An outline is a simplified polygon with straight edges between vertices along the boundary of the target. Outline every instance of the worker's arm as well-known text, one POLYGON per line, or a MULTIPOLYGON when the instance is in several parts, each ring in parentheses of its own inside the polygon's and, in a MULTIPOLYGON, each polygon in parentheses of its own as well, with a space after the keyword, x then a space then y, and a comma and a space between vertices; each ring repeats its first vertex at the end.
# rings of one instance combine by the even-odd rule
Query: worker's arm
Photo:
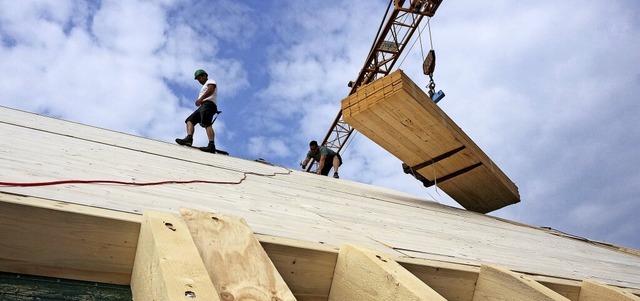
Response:
POLYGON ((209 84, 207 85, 207 89, 205 92, 201 97, 196 100, 195 104, 196 106, 200 106, 202 104, 203 100, 210 96, 214 93, 216 88, 216 84, 209 84))
POLYGON ((306 167, 306 166, 310 160, 311 159, 307 157, 302 163, 301 161, 301 166, 304 170, 306 167))
POLYGON ((326 155, 321 155, 319 162, 318 167, 316 171, 316 174, 320 175, 325 163, 326 155))

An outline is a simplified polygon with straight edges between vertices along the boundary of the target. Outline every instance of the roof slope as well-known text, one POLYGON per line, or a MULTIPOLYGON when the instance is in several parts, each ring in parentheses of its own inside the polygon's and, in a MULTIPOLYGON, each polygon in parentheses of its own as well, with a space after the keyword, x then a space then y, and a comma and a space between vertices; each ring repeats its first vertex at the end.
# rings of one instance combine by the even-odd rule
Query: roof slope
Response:
POLYGON ((336 248, 343 243, 353 243, 395 256, 411 257, 474 265, 497 264, 513 270, 533 274, 580 280, 591 279, 618 286, 640 289, 640 257, 596 245, 592 243, 551 234, 541 229, 511 222, 485 215, 446 206, 400 192, 346 180, 335 179, 228 156, 210 154, 186 147, 0 107, 0 182, 10 182, 16 185, 0 185, 0 193, 11 193, 139 214, 148 209, 176 213, 183 207, 243 217, 255 233, 323 244, 336 248), (17 184, 56 181, 63 180, 87 181, 92 180, 119 181, 110 183, 90 183, 70 182, 58 185, 24 187, 17 184), (134 183, 155 185, 130 185, 134 183))

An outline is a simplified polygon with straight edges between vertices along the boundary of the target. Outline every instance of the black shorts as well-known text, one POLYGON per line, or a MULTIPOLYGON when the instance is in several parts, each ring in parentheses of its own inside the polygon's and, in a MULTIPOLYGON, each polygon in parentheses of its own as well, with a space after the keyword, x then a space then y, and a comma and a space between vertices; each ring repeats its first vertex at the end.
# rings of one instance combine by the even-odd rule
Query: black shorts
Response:
MULTIPOLYGON (((333 161, 334 155, 327 155, 325 158, 325 162, 322 170, 321 171, 321 175, 323 175, 327 176, 329 172, 333 166, 333 161)), ((339 165, 337 166, 341 166, 342 164, 342 159, 340 155, 336 153, 335 156, 337 156, 339 160, 339 165)))
POLYGON ((197 110, 196 110, 189 116, 186 118, 185 123, 191 121, 194 125, 199 124, 203 127, 208 127, 212 125, 213 116, 217 111, 217 105, 210 101, 204 101, 197 110))

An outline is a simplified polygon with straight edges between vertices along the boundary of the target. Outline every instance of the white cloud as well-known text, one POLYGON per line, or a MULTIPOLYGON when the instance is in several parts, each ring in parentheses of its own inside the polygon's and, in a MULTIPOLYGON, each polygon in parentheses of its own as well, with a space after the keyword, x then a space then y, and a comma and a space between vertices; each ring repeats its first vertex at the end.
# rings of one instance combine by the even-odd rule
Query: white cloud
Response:
MULTIPOLYGON (((386 8, 387 1, 324 2, 212 1, 28 1, 0 1, 0 104, 171 142, 184 134, 184 119, 192 112, 200 85, 192 78, 195 69, 204 68, 218 83, 221 115, 215 123, 217 146, 241 157, 258 157, 295 168, 305 156, 309 140, 321 140, 338 112, 341 100, 348 95, 347 81, 354 80, 364 62, 386 8)), ((434 46, 437 54, 436 85, 448 95, 438 104, 465 131, 520 188, 522 202, 494 213, 528 223, 553 227, 578 235, 639 248, 640 241, 628 238, 640 225, 630 212, 637 212, 638 181, 637 156, 640 145, 639 102, 640 28, 640 5, 630 0, 612 3, 571 1, 555 2, 526 2, 500 1, 471 3, 453 0, 444 1, 431 21, 434 46), (607 211, 596 230, 591 221, 600 209, 607 211)), ((455 206, 454 202, 403 173, 398 160, 362 135, 356 135, 344 154, 340 177, 390 187, 455 206)), ((422 87, 429 81, 421 72, 422 56, 418 42, 399 67, 422 87)), ((196 144, 207 143, 203 129, 196 129, 196 144)), ((422 45, 428 48, 428 33, 424 31, 422 45)))

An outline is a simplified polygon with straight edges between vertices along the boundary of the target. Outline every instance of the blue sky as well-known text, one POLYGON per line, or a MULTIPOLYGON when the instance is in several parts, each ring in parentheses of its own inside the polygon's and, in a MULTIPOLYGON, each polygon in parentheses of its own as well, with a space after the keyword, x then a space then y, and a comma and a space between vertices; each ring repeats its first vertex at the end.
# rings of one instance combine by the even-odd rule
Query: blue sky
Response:
MULTIPOLYGON (((236 156, 249 159, 262 158, 273 163, 296 169, 305 154, 309 140, 323 138, 349 90, 346 84, 358 75, 389 2, 380 0, 338 1, 191 1, 183 0, 133 1, 23 1, 0 1, 0 105, 11 107, 169 142, 184 135, 184 118, 192 111, 199 85, 193 78, 193 71, 203 67, 219 84, 219 106, 223 113, 215 124, 217 146, 236 156)), ((635 0, 603 1, 502 1, 480 2, 444 0, 431 23, 434 47, 437 54, 436 85, 448 95, 438 104, 519 187, 522 202, 491 214, 536 226, 549 227, 587 238, 640 249, 640 169, 640 54, 640 5, 635 0)), ((356 134, 344 153, 341 178, 388 187, 459 208, 457 204, 436 188, 426 189, 401 170, 400 161, 362 135, 356 134)), ((429 81, 422 73, 422 54, 418 43, 397 66, 423 87, 429 81)), ((195 134, 196 144, 206 144, 205 132, 198 127, 195 134)), ((428 35, 422 34, 423 46, 428 47, 428 35)))

